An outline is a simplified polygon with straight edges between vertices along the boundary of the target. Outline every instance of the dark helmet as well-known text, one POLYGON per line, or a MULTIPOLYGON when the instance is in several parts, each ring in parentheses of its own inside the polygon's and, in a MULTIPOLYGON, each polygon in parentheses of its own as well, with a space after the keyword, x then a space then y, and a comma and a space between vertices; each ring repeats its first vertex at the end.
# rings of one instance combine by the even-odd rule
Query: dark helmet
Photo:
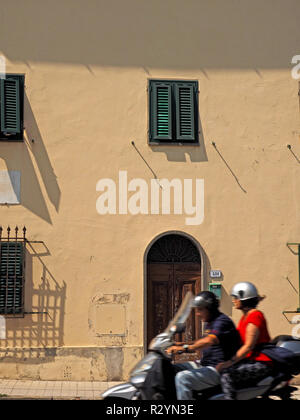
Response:
POLYGON ((193 303, 193 307, 202 309, 205 308, 209 310, 210 311, 217 311, 217 310, 219 306, 219 301, 215 294, 209 291, 203 291, 198 294, 195 298, 193 303))

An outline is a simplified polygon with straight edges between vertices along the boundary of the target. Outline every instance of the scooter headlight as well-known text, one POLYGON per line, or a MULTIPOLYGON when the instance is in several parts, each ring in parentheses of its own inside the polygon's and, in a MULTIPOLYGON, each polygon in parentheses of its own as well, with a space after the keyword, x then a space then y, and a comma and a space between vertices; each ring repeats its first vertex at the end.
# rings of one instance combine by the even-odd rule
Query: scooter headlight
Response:
POLYGON ((147 376, 147 372, 143 372, 139 374, 137 374, 131 377, 130 381, 133 385, 137 387, 145 382, 146 376, 147 376))
POLYGON ((134 376, 139 375, 145 373, 151 369, 153 363, 149 364, 150 363, 145 363, 143 364, 139 365, 131 372, 131 376, 134 376))
POLYGON ((131 377, 142 374, 145 372, 146 373, 150 370, 155 361, 156 361, 158 356, 154 353, 149 353, 136 365, 130 373, 130 377, 131 377))

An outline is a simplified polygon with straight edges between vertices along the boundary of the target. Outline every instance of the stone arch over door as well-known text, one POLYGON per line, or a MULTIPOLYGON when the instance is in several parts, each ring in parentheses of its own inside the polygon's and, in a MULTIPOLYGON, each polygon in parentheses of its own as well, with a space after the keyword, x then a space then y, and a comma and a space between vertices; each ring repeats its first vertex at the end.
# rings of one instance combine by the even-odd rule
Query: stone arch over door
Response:
MULTIPOLYGON (((201 280, 202 263, 201 254, 194 240, 187 235, 179 232, 168 232, 155 239, 148 247, 146 258, 146 292, 145 301, 146 309, 145 313, 146 317, 145 329, 146 337, 145 344, 148 345, 151 339, 157 334, 165 329, 169 321, 177 310, 186 293, 190 290, 195 294, 201 291, 201 280)), ((179 341, 193 341, 201 336, 201 322, 195 318, 194 310, 187 323, 186 332, 175 338, 179 341)))

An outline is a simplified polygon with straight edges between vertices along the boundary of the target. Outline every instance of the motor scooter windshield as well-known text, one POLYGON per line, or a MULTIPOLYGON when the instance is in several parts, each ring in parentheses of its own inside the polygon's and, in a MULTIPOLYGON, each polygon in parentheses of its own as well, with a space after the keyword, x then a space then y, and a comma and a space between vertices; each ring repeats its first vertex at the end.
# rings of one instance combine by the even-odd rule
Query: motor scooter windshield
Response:
POLYGON ((166 329, 164 333, 168 334, 172 331, 177 332, 179 327, 185 324, 190 314, 193 307, 193 303, 195 297, 191 291, 188 291, 184 299, 181 304, 179 309, 172 320, 171 320, 166 329))

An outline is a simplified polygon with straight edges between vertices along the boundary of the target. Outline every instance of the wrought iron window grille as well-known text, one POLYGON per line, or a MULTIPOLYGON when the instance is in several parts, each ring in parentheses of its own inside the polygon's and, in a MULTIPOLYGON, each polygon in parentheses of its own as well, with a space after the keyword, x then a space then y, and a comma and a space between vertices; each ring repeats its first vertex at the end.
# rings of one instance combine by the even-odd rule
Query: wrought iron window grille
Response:
POLYGON ((0 315, 24 316, 24 295, 25 273, 25 260, 26 238, 26 227, 22 228, 23 235, 19 236, 19 229, 16 225, 15 234, 12 234, 10 226, 7 229, 7 237, 2 237, 3 229, 0 225, 0 315))
POLYGON ((196 246, 188 239, 180 235, 176 234, 170 234, 164 236, 156 241, 153 245, 148 254, 147 261, 149 263, 175 263, 186 262, 201 263, 200 255, 198 250, 196 246))
POLYGON ((26 227, 24 226, 22 230, 23 234, 19 237, 19 229, 17 225, 15 228, 15 235, 11 234, 11 229, 8 225, 7 232, 7 237, 2 237, 3 229, 0 225, 0 315, 4 315, 7 317, 23 317, 27 314, 48 314, 48 312, 25 312, 24 302, 25 286, 25 273, 26 251, 26 244, 37 243, 44 243, 40 241, 29 241, 26 237, 26 227))

